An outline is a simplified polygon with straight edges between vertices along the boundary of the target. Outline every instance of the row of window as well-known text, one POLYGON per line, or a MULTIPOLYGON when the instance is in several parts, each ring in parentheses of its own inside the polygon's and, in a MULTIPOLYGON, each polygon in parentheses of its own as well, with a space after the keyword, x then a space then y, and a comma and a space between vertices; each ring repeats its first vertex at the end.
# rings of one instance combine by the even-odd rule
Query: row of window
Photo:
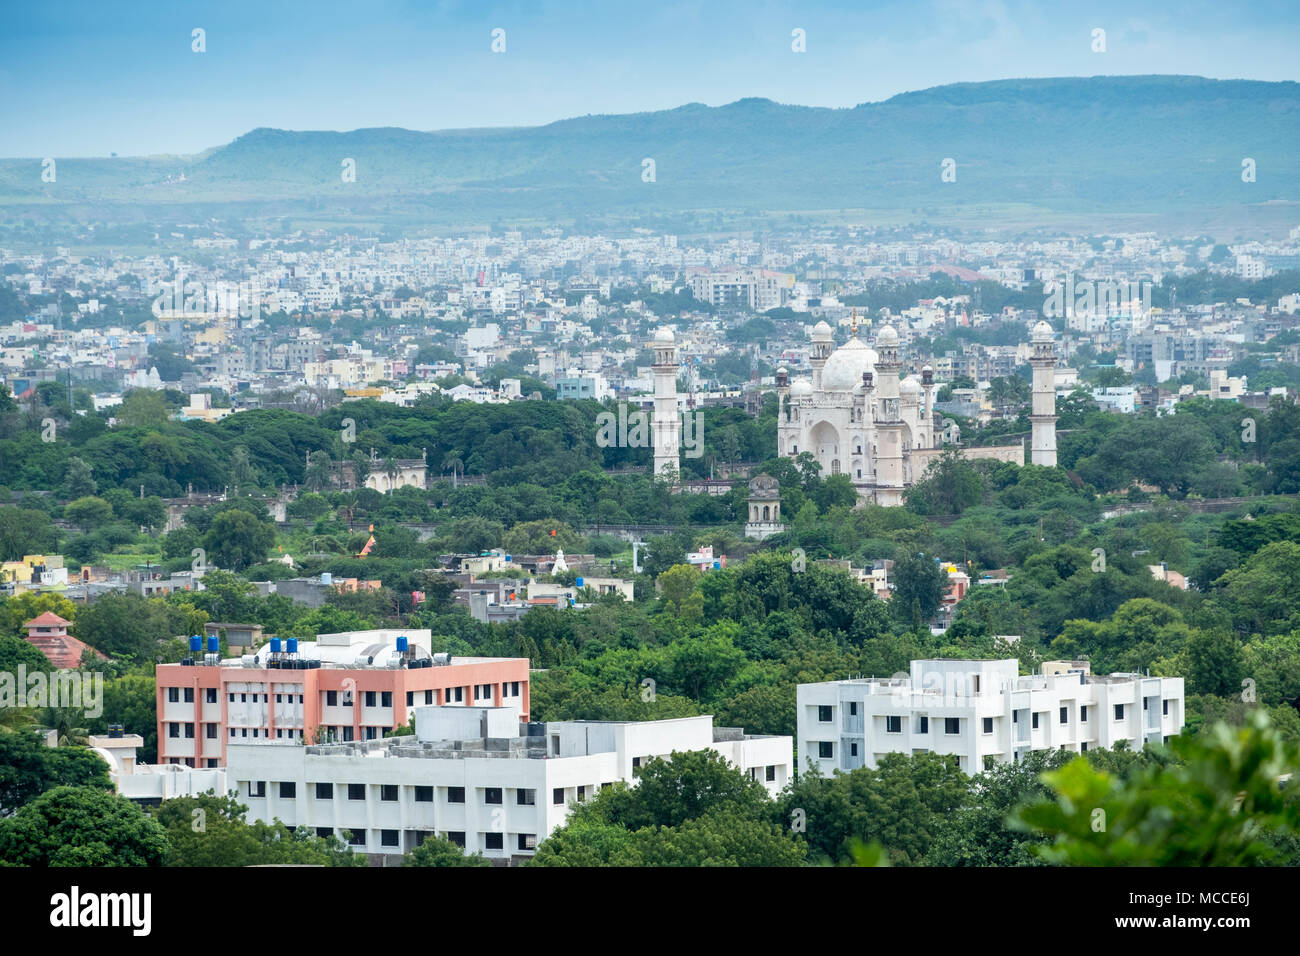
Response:
MULTIPOLYGON (((364 706, 369 707, 379 706, 389 708, 393 707, 393 691, 364 691, 364 706)), ((168 694, 168 703, 194 703, 194 688, 169 687, 168 694)), ((237 695, 241 703, 269 703, 270 694, 254 693, 228 693, 228 702, 235 703, 237 695)), ((415 693, 422 693, 425 704, 432 705, 435 701, 433 689, 421 692, 411 691, 406 692, 407 707, 415 706, 415 693)), ((521 696, 521 681, 502 683, 502 697, 521 696)), ((474 685, 473 699, 489 699, 493 697, 492 684, 474 685)), ((276 693, 275 703, 304 703, 304 695, 276 693)), ((447 689, 448 702, 463 702, 465 687, 447 689)), ((326 706, 339 706, 340 691, 326 691, 326 706)), ((218 702, 218 690, 208 687, 205 691, 205 703, 214 704, 218 702)), ((342 692, 342 706, 352 706, 352 692, 342 692)))
MULTIPOLYGON (((228 693, 228 702, 235 703, 237 695, 240 703, 270 703, 270 694, 256 692, 235 694, 237 693, 228 693)), ((275 703, 293 703, 304 704, 304 694, 281 694, 275 694, 275 703)), ((215 698, 209 701, 215 704, 215 698)))
MULTIPOLYGON (((177 703, 182 702, 189 703, 194 703, 194 688, 190 687, 184 688, 168 687, 168 703, 177 703)), ((218 702, 218 692, 216 688, 205 688, 205 703, 214 704, 218 702)))
MULTIPOLYGON (((902 715, 886 715, 886 733, 902 733, 902 715)), ((954 735, 960 733, 960 718, 945 718, 945 734, 954 735)), ((818 705, 818 722, 832 722, 832 707, 828 705, 818 705)), ((924 715, 918 715, 917 733, 925 734, 929 732, 929 717, 924 715)), ((1113 704, 1115 720, 1123 720, 1125 715, 1125 704, 1113 704)), ((993 717, 983 717, 983 733, 988 734, 993 732, 993 717)), ((1068 723, 1069 706, 1060 706, 1059 711, 1059 722, 1063 724, 1068 723)), ((1088 705, 1080 705, 1080 722, 1088 721, 1088 705)), ((1032 712, 1032 727, 1036 730, 1039 726, 1039 712, 1032 712)), ((1162 700, 1162 715, 1169 716, 1169 700, 1162 700)), ((849 702, 850 716, 856 715, 857 703, 849 702)), ((1018 711, 1012 711, 1013 723, 1018 723, 1018 711)), ((1148 699, 1143 697, 1143 710, 1148 710, 1148 699)))
MULTIPOLYGON (((379 846, 384 847, 400 847, 400 831, 393 829, 379 829, 379 846)), ((484 848, 488 850, 504 850, 505 834, 500 832, 488 832, 483 834, 484 848)), ((344 837, 349 846, 357 847, 366 845, 366 834, 364 830, 345 830, 340 836, 344 837)), ((536 847, 536 834, 516 834, 515 845, 519 851, 533 851, 536 847)), ((442 836, 463 849, 466 844, 466 833, 462 831, 446 831, 442 836)), ((329 838, 335 835, 334 827, 316 827, 315 832, 318 837, 329 838)), ((415 831, 415 846, 419 846, 429 834, 424 831, 415 831)))
MULTIPOLYGON (((302 729, 287 728, 277 728, 275 734, 276 739, 293 739, 298 740, 303 739, 304 733, 302 729)), ((243 738, 250 738, 249 728, 230 728, 230 736, 233 740, 238 737, 243 738)), ((255 739, 262 738, 270 739, 270 729, 264 729, 259 732, 259 728, 252 728, 251 738, 255 739)))
MULTIPOLYGON (((309 786, 314 787, 314 797, 319 800, 334 800, 335 784, 328 782, 317 782, 309 786)), ((360 801, 366 800, 366 785, 358 783, 340 784, 340 789, 346 788, 347 800, 360 801)), ((489 805, 502 805, 504 801, 504 788, 483 788, 483 803, 489 805)), ((434 802, 434 786, 417 785, 412 788, 415 802, 434 802)), ((536 801, 536 790, 519 788, 516 792, 516 806, 534 806, 536 801)), ((381 802, 397 802, 399 798, 399 785, 386 784, 379 785, 381 802)), ((466 787, 447 787, 447 803, 463 805, 466 801, 466 787)), ((296 783, 286 781, 276 783, 278 796, 282 799, 296 799, 296 783)), ((249 781, 247 785, 249 797, 266 797, 266 781, 249 781)), ((562 787, 555 790, 555 804, 564 803, 562 787)), ((579 798, 584 798, 586 787, 578 787, 579 798)))

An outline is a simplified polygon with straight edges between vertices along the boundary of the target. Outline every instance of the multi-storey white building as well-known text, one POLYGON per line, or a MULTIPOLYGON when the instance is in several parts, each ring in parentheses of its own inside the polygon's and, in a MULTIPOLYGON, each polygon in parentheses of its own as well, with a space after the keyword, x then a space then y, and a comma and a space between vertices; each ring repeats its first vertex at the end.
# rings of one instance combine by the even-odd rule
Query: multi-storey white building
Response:
POLYGON ((910 675, 884 679, 859 679, 800 685, 797 692, 797 734, 800 764, 816 766, 822 773, 874 766, 885 753, 930 753, 958 755, 960 768, 971 774, 982 771, 986 757, 1001 763, 1017 761, 1030 750, 1062 749, 1078 753, 1127 741, 1132 749, 1166 741, 1181 731, 1184 723, 1184 688, 1182 678, 1143 677, 1135 674, 1089 675, 1087 662, 1047 662, 1039 675, 1019 676, 1017 660, 913 660, 910 675))
POLYGON ((416 708, 416 735, 359 743, 304 747, 298 744, 230 745, 227 780, 249 809, 248 818, 310 828, 316 835, 346 838, 357 852, 398 856, 419 846, 432 833, 499 860, 533 853, 535 846, 564 821, 572 805, 590 797, 611 782, 634 780, 634 771, 651 758, 704 749, 715 749, 775 795, 790 779, 793 740, 787 736, 752 736, 731 728, 715 728, 709 716, 638 722, 570 721, 519 725, 517 711, 494 707, 416 708))

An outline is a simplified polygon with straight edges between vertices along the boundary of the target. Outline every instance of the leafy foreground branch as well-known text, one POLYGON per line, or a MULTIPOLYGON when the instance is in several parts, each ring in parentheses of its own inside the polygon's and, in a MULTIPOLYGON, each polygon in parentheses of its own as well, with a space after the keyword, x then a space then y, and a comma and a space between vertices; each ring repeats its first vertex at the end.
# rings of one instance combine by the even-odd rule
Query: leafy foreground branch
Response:
POLYGON ((1262 711, 1255 711, 1241 728, 1218 724, 1205 736, 1175 738, 1169 746, 1174 762, 1134 767, 1123 780, 1092 766, 1083 757, 1041 776, 1056 797, 1031 804, 1012 817, 1014 826, 1054 836, 1054 842, 1035 846, 1034 851, 1048 862, 1069 865, 1114 866, 1229 866, 1288 863, 1295 859, 1300 831, 1300 799, 1291 777, 1300 763, 1296 748, 1284 739, 1262 711))

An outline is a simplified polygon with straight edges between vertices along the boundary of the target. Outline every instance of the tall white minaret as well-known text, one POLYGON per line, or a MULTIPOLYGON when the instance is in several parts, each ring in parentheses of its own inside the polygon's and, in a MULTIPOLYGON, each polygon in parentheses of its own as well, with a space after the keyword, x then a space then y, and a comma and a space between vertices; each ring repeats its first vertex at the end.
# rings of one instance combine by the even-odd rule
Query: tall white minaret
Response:
POLYGON ((1033 369, 1031 428, 1031 464, 1054 467, 1057 463, 1055 397, 1055 371, 1056 358, 1052 327, 1045 321, 1040 321, 1033 327, 1030 362, 1033 369))
POLYGON ((809 358, 812 369, 812 383, 815 391, 821 390, 821 379, 822 371, 833 349, 833 331, 828 323, 822 320, 814 327, 812 335, 812 346, 809 353, 809 358))
POLYGON ((652 346, 654 353, 653 373, 655 380, 654 412, 652 426, 654 457, 654 475, 659 476, 669 471, 676 473, 680 470, 679 450, 681 435, 681 419, 678 408, 676 383, 678 370, 674 335, 670 328, 663 327, 656 334, 652 346))
POLYGON ((903 425, 900 409, 899 380, 899 337, 892 325, 885 325, 878 333, 876 339, 877 360, 875 365, 878 385, 876 391, 878 398, 876 422, 877 445, 876 466, 876 504, 884 506, 897 506, 903 503, 903 425))

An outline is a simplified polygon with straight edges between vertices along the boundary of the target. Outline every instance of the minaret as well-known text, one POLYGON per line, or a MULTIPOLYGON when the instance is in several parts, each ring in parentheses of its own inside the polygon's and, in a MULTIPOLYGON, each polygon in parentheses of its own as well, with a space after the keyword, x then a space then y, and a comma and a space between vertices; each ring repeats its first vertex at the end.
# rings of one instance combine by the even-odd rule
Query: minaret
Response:
POLYGON ((938 431, 935 427, 935 418, 934 401, 936 388, 933 368, 928 364, 922 367, 922 377, 921 381, 924 398, 920 419, 922 426, 926 431, 926 440, 922 442, 922 447, 929 448, 938 448, 941 444, 937 436, 938 431))
POLYGON ((1045 321, 1040 321, 1033 327, 1030 363, 1033 369, 1031 429, 1031 464, 1053 467, 1057 465, 1054 368, 1056 364, 1056 358, 1052 327, 1045 321))
POLYGON ((902 421, 900 411, 899 384, 899 337, 892 325, 885 325, 877 335, 876 346, 878 357, 875 367, 878 377, 876 392, 878 397, 876 429, 878 445, 876 465, 876 504, 884 506, 902 505, 903 473, 902 421))
POLYGON ((814 328, 812 335, 813 344, 809 356, 812 369, 812 383, 815 391, 820 391, 822 371, 832 351, 832 329, 823 319, 814 328))
POLYGON ((786 410, 790 390, 788 370, 784 367, 779 367, 776 372, 775 381, 776 386, 775 390, 778 400, 777 427, 777 456, 784 455, 786 446, 786 434, 788 426, 786 410))
POLYGON ((676 382, 678 370, 674 333, 666 327, 658 331, 651 346, 654 352, 654 363, 652 367, 655 380, 654 414, 652 424, 654 459, 654 476, 660 476, 670 471, 675 477, 680 468, 679 450, 681 434, 681 420, 678 408, 676 382))

